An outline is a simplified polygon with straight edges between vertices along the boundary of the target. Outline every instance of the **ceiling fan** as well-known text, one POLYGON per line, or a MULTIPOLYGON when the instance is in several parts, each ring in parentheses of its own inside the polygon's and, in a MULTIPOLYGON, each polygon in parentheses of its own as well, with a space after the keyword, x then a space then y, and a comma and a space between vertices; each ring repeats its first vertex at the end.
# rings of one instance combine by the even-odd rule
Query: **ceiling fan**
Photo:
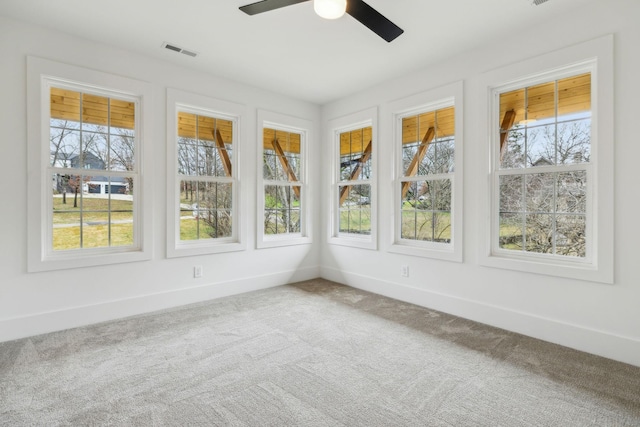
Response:
MULTIPOLYGON (((313 0, 315 12, 323 18, 332 19, 340 18, 345 12, 353 17, 388 42, 392 41, 404 32, 403 30, 362 0, 313 0)), ((288 6, 309 1, 311 0, 263 0, 258 2, 239 7, 239 9, 249 15, 253 15, 288 6)))

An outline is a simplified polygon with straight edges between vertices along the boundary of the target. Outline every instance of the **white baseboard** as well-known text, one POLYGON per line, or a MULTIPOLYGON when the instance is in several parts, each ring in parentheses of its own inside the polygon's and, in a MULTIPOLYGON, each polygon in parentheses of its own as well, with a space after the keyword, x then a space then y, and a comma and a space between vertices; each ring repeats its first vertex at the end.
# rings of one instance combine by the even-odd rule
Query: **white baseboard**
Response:
POLYGON ((339 283, 402 301, 418 305, 528 336, 633 365, 640 366, 640 340, 613 334, 593 329, 506 308, 400 284, 329 268, 321 268, 321 277, 339 283))
POLYGON ((287 271, 271 274, 244 278, 232 281, 207 283, 203 285, 147 295, 54 311, 0 320, 0 342, 6 341, 103 322, 151 312, 253 291, 316 278, 320 276, 320 267, 310 267, 293 271, 287 271))

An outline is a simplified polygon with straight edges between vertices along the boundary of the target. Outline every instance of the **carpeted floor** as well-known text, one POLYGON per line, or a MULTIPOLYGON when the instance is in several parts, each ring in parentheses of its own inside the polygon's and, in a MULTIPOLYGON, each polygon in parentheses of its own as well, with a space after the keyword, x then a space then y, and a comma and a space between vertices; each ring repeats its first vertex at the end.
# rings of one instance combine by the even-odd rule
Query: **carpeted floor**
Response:
POLYGON ((580 352, 318 279, 146 315, 0 344, 0 426, 102 425, 177 426, 550 426, 640 426, 640 368, 580 352))

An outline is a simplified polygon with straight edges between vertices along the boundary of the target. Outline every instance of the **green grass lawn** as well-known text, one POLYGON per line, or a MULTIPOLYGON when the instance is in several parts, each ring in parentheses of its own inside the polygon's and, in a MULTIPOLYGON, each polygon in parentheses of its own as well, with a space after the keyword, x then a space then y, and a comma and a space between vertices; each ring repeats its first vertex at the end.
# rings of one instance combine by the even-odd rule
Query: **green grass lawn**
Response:
MULTIPOLYGON (((109 245, 109 225, 87 225, 82 227, 82 248, 93 248, 115 246, 128 246, 133 245, 133 223, 126 224, 111 224, 111 245, 109 245)), ((71 227, 57 228, 53 228, 53 250, 64 250, 77 249, 81 248, 81 242, 80 238, 81 228, 79 225, 71 227)))
MULTIPOLYGON (((111 211, 111 220, 123 220, 132 219, 133 207, 133 202, 129 200, 124 200, 112 199, 109 206, 109 200, 105 198, 83 198, 82 203, 82 212, 83 222, 104 221, 108 221, 109 217, 109 208, 111 211)), ((53 224, 67 224, 79 222, 81 208, 80 197, 78 197, 78 206, 74 208, 73 194, 68 194, 66 204, 63 204, 63 197, 53 197, 53 224)))
POLYGON ((109 203, 109 199, 89 197, 83 198, 81 204, 78 196, 78 206, 73 208, 74 198, 73 194, 67 194, 66 205, 60 196, 53 197, 53 250, 66 250, 84 248, 93 248, 115 246, 128 246, 133 245, 133 201, 113 199, 109 203), (111 235, 111 242, 109 242, 109 230, 111 235), (81 219, 84 224, 80 227, 81 219), (118 221, 127 221, 122 224, 118 221))
POLYGON ((368 205, 355 208, 341 209, 339 221, 339 231, 345 233, 362 234, 367 235, 371 233, 371 218, 370 207, 368 205))
POLYGON ((401 232, 402 238, 407 239, 423 241, 434 241, 441 242, 450 241, 451 237, 451 218, 449 212, 438 212, 407 210, 402 210, 402 228, 401 232))

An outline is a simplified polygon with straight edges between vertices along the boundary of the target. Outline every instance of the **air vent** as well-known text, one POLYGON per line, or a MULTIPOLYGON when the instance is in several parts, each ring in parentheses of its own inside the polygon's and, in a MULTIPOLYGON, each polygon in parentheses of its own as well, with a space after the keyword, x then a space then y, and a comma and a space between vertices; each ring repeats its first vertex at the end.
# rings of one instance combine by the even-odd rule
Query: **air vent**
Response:
POLYGON ((549 0, 533 0, 532 3, 532 5, 539 5, 544 3, 548 1, 549 0))
POLYGON ((167 49, 187 55, 188 56, 195 57, 199 54, 196 52, 187 50, 170 43, 164 42, 162 46, 167 49))

